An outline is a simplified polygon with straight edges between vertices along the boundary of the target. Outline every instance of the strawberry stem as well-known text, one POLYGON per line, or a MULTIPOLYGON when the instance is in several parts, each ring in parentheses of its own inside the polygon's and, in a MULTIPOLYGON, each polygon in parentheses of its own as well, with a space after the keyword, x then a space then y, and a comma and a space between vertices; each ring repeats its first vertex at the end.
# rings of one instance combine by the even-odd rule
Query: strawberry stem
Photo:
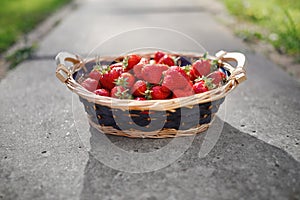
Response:
POLYGON ((128 58, 128 56, 124 58, 122 62, 123 62, 123 68, 126 69, 128 65, 129 56, 128 58))

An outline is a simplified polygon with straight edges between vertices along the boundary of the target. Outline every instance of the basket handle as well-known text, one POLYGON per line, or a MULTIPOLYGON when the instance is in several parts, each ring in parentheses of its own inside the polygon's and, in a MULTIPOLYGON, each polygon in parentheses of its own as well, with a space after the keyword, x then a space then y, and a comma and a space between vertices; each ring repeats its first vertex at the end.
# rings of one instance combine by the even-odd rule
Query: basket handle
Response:
POLYGON ((244 54, 237 52, 226 52, 222 50, 217 53, 216 52, 216 57, 221 60, 226 62, 227 61, 235 61, 237 64, 235 68, 231 73, 231 74, 230 78, 235 80, 238 84, 246 80, 247 79, 246 74, 245 65, 246 59, 244 55, 244 54))
POLYGON ((66 83, 68 79, 72 76, 72 73, 75 69, 75 65, 82 63, 78 56, 72 54, 67 52, 60 52, 55 58, 57 66, 56 71, 56 76, 61 82, 66 83), (70 68, 66 67, 66 61, 73 63, 73 64, 70 68))

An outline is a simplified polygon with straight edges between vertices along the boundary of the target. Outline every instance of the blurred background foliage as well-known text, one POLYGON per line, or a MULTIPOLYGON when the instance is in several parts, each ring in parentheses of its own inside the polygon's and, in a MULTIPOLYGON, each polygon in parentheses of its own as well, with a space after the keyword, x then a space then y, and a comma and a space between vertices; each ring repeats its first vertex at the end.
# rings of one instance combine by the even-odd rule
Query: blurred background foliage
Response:
POLYGON ((40 22, 50 15, 54 11, 58 8, 72 0, 1 0, 0 7, 0 54, 4 52, 9 47, 17 41, 20 36, 27 33, 31 30, 40 22))
MULTIPOLYGON (((241 29, 236 33, 247 41, 263 40, 269 42, 281 53, 287 54, 298 57, 300 56, 300 0, 222 0, 225 4, 230 13, 238 18, 242 22, 257 25, 262 29, 257 29, 253 30, 245 28, 246 29, 241 29)), ((300 62, 300 59, 297 60, 300 62)))
MULTIPOLYGON (((251 42, 261 40, 269 42, 281 53, 289 54, 293 56, 300 57, 300 0, 220 0, 224 3, 231 14, 237 17, 238 20, 244 23, 253 24, 261 28, 262 29, 250 29, 246 28, 237 30, 237 34, 245 40, 251 42)), ((17 41, 19 37, 27 33, 35 27, 40 22, 50 15, 53 11, 72 0, 1 0, 0 13, 0 54, 17 41)))

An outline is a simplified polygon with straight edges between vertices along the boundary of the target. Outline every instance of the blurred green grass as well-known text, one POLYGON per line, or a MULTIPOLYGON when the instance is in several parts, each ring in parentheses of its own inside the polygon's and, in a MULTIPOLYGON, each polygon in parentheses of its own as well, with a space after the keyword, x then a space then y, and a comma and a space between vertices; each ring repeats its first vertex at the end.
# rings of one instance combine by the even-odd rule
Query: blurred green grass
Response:
POLYGON ((236 16, 241 21, 257 25, 262 28, 261 31, 254 31, 243 29, 245 30, 240 30, 238 34, 241 35, 247 40, 264 40, 270 42, 279 52, 288 54, 294 56, 300 56, 300 0, 231 0, 222 0, 225 4, 230 13, 236 16))
POLYGON ((54 11, 58 8, 72 0, 1 0, 0 7, 0 54, 4 52, 10 46, 16 42, 21 35, 27 33, 31 30, 40 22, 50 15, 54 11))

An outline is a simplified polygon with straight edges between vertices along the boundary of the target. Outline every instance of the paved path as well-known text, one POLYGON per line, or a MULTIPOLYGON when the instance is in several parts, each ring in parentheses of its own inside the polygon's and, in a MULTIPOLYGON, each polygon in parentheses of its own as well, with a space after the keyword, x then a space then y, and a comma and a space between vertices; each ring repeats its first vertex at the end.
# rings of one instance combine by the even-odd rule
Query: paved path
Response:
MULTIPOLYGON (((78 8, 71 13, 41 41, 37 55, 38 59, 25 62, 9 73, 0 83, 0 125, 1 129, 0 140, 0 199, 152 199, 300 199, 300 125, 299 121, 300 103, 300 85, 279 68, 264 57, 251 51, 224 26, 218 22, 204 1, 163 1, 153 0, 139 1, 135 0, 121 1, 114 0, 106 1, 87 0, 81 2, 78 8), (115 170, 101 163, 93 153, 102 144, 94 130, 76 130, 72 108, 72 93, 54 77, 55 67, 54 56, 60 51, 64 50, 85 56, 98 44, 119 33, 137 28, 154 26, 177 30, 193 38, 204 46, 209 52, 214 53, 221 49, 229 51, 240 51, 246 54, 248 62, 248 80, 229 95, 222 109, 227 113, 219 119, 223 124, 221 136, 207 156, 198 156, 205 134, 196 136, 190 148, 177 160, 165 168, 151 172, 134 174, 115 170)), ((176 37, 172 36, 156 40, 158 36, 144 32, 142 37, 128 36, 129 40, 119 40, 114 43, 104 43, 101 53, 121 53, 132 46, 132 41, 142 42, 143 38, 147 39, 142 45, 154 43, 173 50, 198 50, 193 43, 185 43, 184 47, 176 43, 176 37)), ((115 144, 124 149, 138 149, 142 151, 164 145, 163 140, 135 140, 117 137, 109 137, 115 144)))

